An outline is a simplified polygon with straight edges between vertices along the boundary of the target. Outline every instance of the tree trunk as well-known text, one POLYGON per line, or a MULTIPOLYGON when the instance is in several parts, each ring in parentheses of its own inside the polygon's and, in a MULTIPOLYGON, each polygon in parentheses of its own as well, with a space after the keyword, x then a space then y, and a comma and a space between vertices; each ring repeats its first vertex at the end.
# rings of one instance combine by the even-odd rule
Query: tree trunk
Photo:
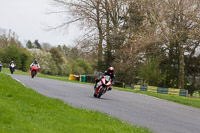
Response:
POLYGON ((184 89, 184 52, 183 43, 181 42, 179 46, 179 51, 180 51, 179 55, 180 53, 179 58, 179 69, 178 84, 178 88, 180 89, 184 89))
POLYGON ((98 0, 97 3, 96 9, 97 17, 97 24, 99 35, 99 40, 97 48, 98 52, 98 66, 97 67, 98 71, 101 71, 102 67, 102 51, 103 47, 102 49, 103 36, 102 27, 100 21, 100 9, 99 8, 100 4, 100 0, 98 0))

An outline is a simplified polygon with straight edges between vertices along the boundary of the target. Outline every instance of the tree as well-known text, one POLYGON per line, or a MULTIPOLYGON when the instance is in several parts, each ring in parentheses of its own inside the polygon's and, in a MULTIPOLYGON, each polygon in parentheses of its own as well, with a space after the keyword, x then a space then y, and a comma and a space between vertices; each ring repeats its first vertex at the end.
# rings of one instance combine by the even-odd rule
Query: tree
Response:
POLYGON ((20 56, 21 62, 21 66, 20 70, 24 71, 28 71, 30 68, 30 63, 32 62, 33 58, 34 57, 32 57, 30 52, 24 49, 20 51, 22 52, 20 56))
POLYGON ((56 48, 51 48, 49 52, 51 53, 52 57, 52 58, 58 66, 64 62, 63 58, 63 54, 56 48))
POLYGON ((30 40, 28 40, 26 44, 26 47, 30 49, 33 48, 34 48, 34 46, 30 40))
POLYGON ((49 51, 51 49, 51 45, 48 43, 42 43, 42 49, 46 51, 49 51))
POLYGON ((5 63, 8 64, 12 61, 14 61, 16 65, 16 68, 22 70, 22 71, 26 71, 29 70, 31 61, 32 61, 32 57, 30 53, 25 49, 24 48, 20 48, 14 45, 10 45, 12 46, 9 46, 0 50, 0 60, 5 63))
POLYGON ((194 92, 195 91, 200 90, 200 80, 199 82, 200 74, 200 55, 194 57, 186 56, 185 57, 185 77, 186 75, 185 79, 186 83, 185 81, 185 86, 186 86, 188 90, 190 95, 192 96, 194 92))
POLYGON ((154 85, 158 86, 162 83, 165 78, 165 75, 161 73, 161 70, 159 68, 160 63, 159 58, 150 57, 152 58, 148 58, 147 61, 144 62, 144 64, 142 64, 139 70, 139 73, 140 79, 146 80, 144 81, 148 82, 146 83, 150 85, 154 85))
POLYGON ((14 45, 19 47, 23 47, 21 45, 21 43, 18 39, 18 35, 10 29, 11 30, 1 29, 0 27, 0 48, 4 48, 10 46, 10 45, 14 45))
MULTIPOLYGON (((186 0, 134 0, 136 1, 128 0, 80 0, 68 2, 61 0, 53 0, 58 4, 68 9, 67 11, 71 13, 73 19, 64 23, 60 27, 67 25, 76 21, 80 22, 85 29, 92 30, 83 40, 82 43, 78 43, 77 47, 79 51, 78 57, 88 54, 88 55, 92 55, 92 51, 89 52, 81 48, 86 45, 94 47, 93 51, 97 51, 97 56, 93 59, 94 63, 95 58, 98 60, 98 71, 100 67, 104 69, 111 65, 115 67, 117 80, 125 81, 129 83, 136 81, 140 73, 139 68, 146 60, 152 57, 156 58, 160 56, 159 67, 161 74, 165 75, 165 82, 159 84, 165 87, 184 88, 185 84, 186 73, 189 74, 185 69, 185 57, 192 59, 197 56, 198 56, 197 49, 199 49, 200 35, 199 17, 200 11, 200 0, 194 0, 190 1, 186 0)), ((67 48, 64 53, 70 54, 70 52, 66 52, 67 48)), ((69 48, 68 51, 72 51, 69 48)))
POLYGON ((185 65, 184 60, 184 56, 186 52, 190 53, 196 49, 199 43, 198 43, 200 38, 198 36, 200 32, 199 21, 198 22, 200 10, 199 12, 200 1, 196 0, 191 1, 183 0, 177 0, 173 1, 169 0, 156 0, 158 1, 147 0, 149 3, 150 8, 148 8, 151 16, 151 18, 157 26, 157 32, 159 37, 163 39, 166 43, 162 45, 168 48, 165 50, 169 50, 168 54, 169 58, 172 57, 171 61, 175 61, 176 63, 175 67, 179 66, 178 67, 178 75, 177 80, 178 88, 184 88, 184 67, 185 65), (192 50, 187 51, 187 49, 191 49, 190 48, 194 49, 191 51, 192 50), (160 6, 156 6, 153 4, 156 4, 160 6), (177 58, 173 58, 174 57, 178 57, 177 58))
POLYGON ((81 69, 82 67, 84 71, 84 74, 91 74, 92 72, 92 67, 90 63, 86 60, 84 59, 78 58, 76 61, 79 67, 80 65, 81 69))
POLYGON ((42 49, 41 44, 37 41, 39 40, 35 40, 34 43, 36 47, 36 48, 41 49, 42 49))
POLYGON ((98 54, 97 59, 98 57, 98 66, 101 66, 97 69, 101 69, 102 67, 101 68, 103 57, 103 41, 104 37, 103 18, 102 6, 101 4, 102 0, 80 0, 68 2, 64 0, 53 0, 58 6, 62 7, 66 10, 67 13, 71 13, 71 15, 73 19, 67 19, 67 21, 58 26, 52 29, 62 28, 65 26, 67 26, 72 23, 79 22, 80 22, 82 28, 88 29, 87 30, 86 34, 83 36, 83 40, 84 40, 89 37, 90 37, 96 40, 97 41, 93 44, 96 44, 96 49, 98 54))

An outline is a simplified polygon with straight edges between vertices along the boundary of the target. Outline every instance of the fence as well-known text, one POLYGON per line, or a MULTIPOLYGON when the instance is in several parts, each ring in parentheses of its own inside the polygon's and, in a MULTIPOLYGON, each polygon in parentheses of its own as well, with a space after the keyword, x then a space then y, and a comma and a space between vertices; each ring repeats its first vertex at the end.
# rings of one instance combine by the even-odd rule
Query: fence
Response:
MULTIPOLYGON (((182 96, 186 97, 188 95, 188 91, 183 89, 166 88, 151 86, 147 86, 137 85, 131 84, 131 89, 136 90, 145 91, 157 93, 164 94, 166 94, 178 96, 182 96)), ((95 83, 95 79, 99 77, 100 76, 87 75, 89 76, 85 75, 76 75, 70 74, 69 79, 70 80, 76 80, 82 82, 95 83)), ((114 86, 119 87, 125 88, 125 84, 124 82, 120 82, 116 81, 114 85, 114 86)))
POLYGON ((131 84, 131 89, 136 90, 145 91, 157 93, 164 94, 166 94, 178 96, 185 96, 185 98, 188 94, 188 91, 184 89, 180 89, 168 88, 164 88, 152 86, 147 86, 137 85, 131 84))
MULTIPOLYGON (((95 79, 99 77, 100 76, 86 75, 76 75, 70 74, 69 79, 70 80, 76 80, 82 82, 95 83, 95 79)), ((126 83, 122 82, 115 81, 115 84, 113 86, 125 88, 125 84, 126 83)))

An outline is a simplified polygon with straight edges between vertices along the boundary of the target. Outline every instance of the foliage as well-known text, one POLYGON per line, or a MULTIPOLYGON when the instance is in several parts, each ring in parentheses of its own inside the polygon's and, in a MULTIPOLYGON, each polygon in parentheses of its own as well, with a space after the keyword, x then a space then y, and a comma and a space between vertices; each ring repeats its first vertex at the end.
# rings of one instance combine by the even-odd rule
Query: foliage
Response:
POLYGON ((51 53, 44 51, 43 51, 39 49, 29 49, 29 50, 34 58, 37 59, 39 64, 40 64, 40 68, 39 70, 41 73, 54 75, 58 74, 58 70, 56 66, 56 64, 53 60, 51 56, 51 53))
POLYGON ((32 58, 31 54, 25 49, 24 48, 20 48, 14 45, 10 45, 12 46, 9 46, 5 48, 0 50, 0 59, 2 62, 7 64, 7 65, 12 61, 14 61, 16 65, 16 68, 21 70, 25 71, 29 70, 29 66, 31 62, 32 58))
POLYGON ((91 74, 92 72, 92 67, 90 63, 86 60, 81 58, 78 58, 76 61, 78 65, 78 66, 82 67, 85 72, 84 74, 91 74))
POLYGON ((58 75, 69 75, 72 71, 71 67, 68 62, 66 58, 65 59, 64 54, 59 50, 61 49, 55 48, 51 48, 50 51, 53 61, 56 63, 56 67, 58 68, 58 75))
POLYGON ((81 75, 86 74, 91 74, 92 72, 92 66, 87 60, 80 58, 77 59, 70 62, 70 64, 72 69, 72 73, 81 75))
POLYGON ((58 50, 54 49, 50 52, 56 52, 53 54, 49 52, 38 49, 29 49, 29 50, 32 54, 35 59, 37 59, 39 63, 41 68, 40 67, 39 71, 44 74, 57 75, 65 75, 65 76, 70 74, 72 71, 70 64, 68 62, 58 50))
POLYGON ((51 53, 52 58, 55 62, 58 66, 59 65, 63 63, 64 61, 63 62, 63 57, 62 53, 57 49, 59 48, 51 48, 49 52, 51 53))
POLYGON ((185 76, 186 74, 185 83, 186 89, 188 89, 189 94, 192 96, 195 91, 199 91, 200 93, 200 82, 199 78, 200 79, 199 75, 200 71, 200 55, 196 57, 193 57, 185 56, 185 76))
POLYGON ((60 51, 66 56, 74 60, 78 58, 80 54, 80 53, 81 49, 80 51, 77 47, 68 46, 64 45, 63 46, 59 45, 58 44, 57 49, 60 51))
POLYGON ((72 72, 73 74, 82 75, 85 73, 84 69, 82 67, 78 66, 78 63, 76 61, 72 61, 71 64, 72 72))
MULTIPOLYGON (((79 47, 80 53, 84 51, 83 46, 87 45, 93 48, 94 47, 93 51, 97 53, 93 60, 97 59, 97 69, 100 70, 100 68, 106 69, 110 64, 116 68, 117 79, 124 80, 129 83, 135 81, 134 77, 138 77, 140 63, 151 56, 160 56, 161 60, 157 67, 166 75, 164 86, 180 88, 184 88, 186 84, 185 81, 189 74, 185 69, 185 55, 189 55, 189 60, 200 54, 198 53, 200 38, 199 36, 200 32, 199 20, 200 8, 200 1, 196 0, 191 1, 185 0, 178 1, 154 0, 137 1, 129 0, 119 0, 115 1, 109 0, 97 0, 99 1, 91 0, 85 1, 79 0, 75 1, 53 0, 56 4, 55 5, 62 8, 72 15, 66 19, 67 20, 55 28, 62 28, 72 23, 79 21, 82 28, 84 28, 88 31, 86 35, 84 35, 82 41, 79 41, 77 47, 79 47), (90 40, 92 41, 85 41, 90 40)), ((157 84, 161 82, 159 81, 154 83, 157 84)), ((143 79, 148 77, 140 77, 143 79)), ((191 73, 190 77, 194 75, 191 73)), ((195 65, 193 61, 193 65, 195 65)))
POLYGON ((21 44, 19 40, 18 39, 18 35, 10 29, 11 30, 1 29, 0 27, 0 48, 5 48, 11 45, 15 45, 16 46, 21 47, 21 44))
POLYGON ((157 86, 161 84, 165 78, 165 75, 161 73, 161 70, 159 68, 159 63, 160 65, 159 58, 151 57, 153 58, 148 58, 141 66, 139 70, 139 75, 140 79, 144 79, 148 84, 149 85, 155 85, 157 86))
POLYGON ((20 55, 21 61, 21 68, 18 68, 23 71, 28 71, 30 67, 30 64, 33 58, 34 57, 32 57, 30 52, 24 49, 24 50, 20 52, 24 52, 20 55))
POLYGON ((34 43, 36 47, 36 48, 41 49, 42 48, 40 42, 39 44, 38 40, 35 40, 34 43))
POLYGON ((26 44, 26 47, 30 49, 33 48, 34 48, 34 44, 32 44, 32 43, 29 39, 26 44))
POLYGON ((70 65, 66 59, 65 63, 62 64, 59 68, 59 74, 57 75, 63 75, 64 76, 68 75, 72 73, 72 69, 70 65))
POLYGON ((49 51, 51 49, 51 45, 48 43, 42 43, 42 49, 46 51, 49 51))

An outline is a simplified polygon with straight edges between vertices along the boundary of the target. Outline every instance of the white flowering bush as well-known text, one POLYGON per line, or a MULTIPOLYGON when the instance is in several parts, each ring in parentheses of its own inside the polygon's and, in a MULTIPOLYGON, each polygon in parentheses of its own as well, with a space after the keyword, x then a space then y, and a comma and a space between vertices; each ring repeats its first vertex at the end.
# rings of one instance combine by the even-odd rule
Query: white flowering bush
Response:
POLYGON ((43 51, 39 49, 29 49, 29 50, 34 58, 35 59, 37 59, 39 64, 40 64, 40 68, 39 71, 44 74, 49 74, 54 75, 58 74, 58 70, 55 63, 52 58, 50 53, 45 51, 43 51))
POLYGON ((64 62, 60 65, 61 64, 56 64, 52 57, 51 53, 49 52, 43 51, 39 49, 29 49, 29 50, 34 58, 37 59, 39 64, 40 64, 40 68, 39 71, 44 74, 55 75, 65 75, 65 76, 70 74, 72 72, 71 65, 70 66, 68 62, 63 56, 63 60, 64 62))
POLYGON ((72 69, 70 64, 66 61, 65 60, 64 64, 63 64, 60 66, 59 75, 70 75, 68 74, 72 73, 72 69))

